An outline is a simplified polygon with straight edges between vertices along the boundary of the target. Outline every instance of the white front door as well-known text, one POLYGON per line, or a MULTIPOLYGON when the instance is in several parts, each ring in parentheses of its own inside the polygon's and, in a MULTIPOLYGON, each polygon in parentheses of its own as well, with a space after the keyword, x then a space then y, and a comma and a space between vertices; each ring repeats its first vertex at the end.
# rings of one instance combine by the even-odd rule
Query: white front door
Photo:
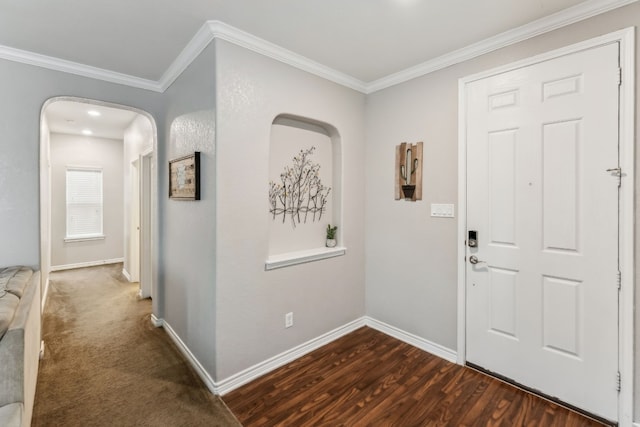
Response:
POLYGON ((618 322, 618 178, 614 169, 618 167, 618 43, 612 43, 475 81, 467 85, 467 230, 477 232, 477 247, 466 247, 466 361, 533 389, 610 420, 617 420, 618 322), (471 256, 478 260, 478 264, 470 264, 471 256))

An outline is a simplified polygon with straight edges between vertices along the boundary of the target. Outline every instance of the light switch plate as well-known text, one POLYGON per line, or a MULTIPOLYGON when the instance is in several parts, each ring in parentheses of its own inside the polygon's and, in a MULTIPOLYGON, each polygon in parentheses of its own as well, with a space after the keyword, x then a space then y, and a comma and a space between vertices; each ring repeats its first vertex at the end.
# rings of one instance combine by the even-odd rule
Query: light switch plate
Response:
POLYGON ((431 204, 431 217, 455 218, 454 209, 454 204, 431 204))

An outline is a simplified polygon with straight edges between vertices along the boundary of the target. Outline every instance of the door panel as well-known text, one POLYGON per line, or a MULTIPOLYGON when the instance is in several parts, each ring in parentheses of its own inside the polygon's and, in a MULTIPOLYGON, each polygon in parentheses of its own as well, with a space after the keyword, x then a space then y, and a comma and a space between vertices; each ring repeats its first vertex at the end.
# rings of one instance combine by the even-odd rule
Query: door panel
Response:
POLYGON ((516 193, 515 184, 516 162, 516 144, 517 130, 504 130, 497 132, 490 132, 489 137, 489 184, 490 192, 489 197, 491 220, 490 229, 492 243, 514 246, 516 242, 516 193))
POLYGON ((512 338, 517 339, 516 307, 518 286, 517 281, 517 272, 509 270, 496 268, 490 268, 491 305, 490 303, 491 316, 490 329, 493 333, 502 334, 512 338))
POLYGON ((618 180, 608 169, 618 166, 618 44, 611 44, 522 68, 467 84, 467 229, 478 230, 478 246, 467 250, 467 257, 476 256, 481 262, 467 265, 466 351, 468 361, 534 389, 611 420, 617 420, 616 376, 618 368, 618 180))
POLYGON ((555 351, 568 355, 580 358, 581 352, 579 348, 581 331, 579 329, 583 322, 580 318, 582 304, 580 300, 582 283, 579 281, 543 276, 543 302, 542 306, 543 336, 543 345, 546 350, 555 351))
POLYGON ((543 125, 543 173, 542 177, 543 185, 543 242, 545 250, 556 250, 574 252, 578 252, 579 220, 578 214, 580 187, 579 164, 580 120, 573 120, 543 125))

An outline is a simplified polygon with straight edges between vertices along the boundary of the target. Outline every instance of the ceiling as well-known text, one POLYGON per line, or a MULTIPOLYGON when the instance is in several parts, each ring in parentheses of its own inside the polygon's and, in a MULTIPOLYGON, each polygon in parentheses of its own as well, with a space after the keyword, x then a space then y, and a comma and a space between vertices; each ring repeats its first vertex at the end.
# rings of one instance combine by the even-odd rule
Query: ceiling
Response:
MULTIPOLYGON (((207 21, 220 21, 360 82, 365 85, 438 58, 478 42, 571 8, 610 9, 636 0, 324 0, 126 0, 94 1, 68 0, 0 0, 0 48, 17 49, 22 53, 43 55, 151 82, 160 82, 176 59, 207 21)), ((91 129, 94 136, 121 139, 124 130, 137 113, 100 106, 63 101, 49 104, 46 113, 52 132, 80 134, 83 129, 91 129), (96 118, 87 115, 88 106, 103 114, 96 118)))
POLYGON ((49 56, 145 79, 158 81, 176 58, 207 20, 218 20, 366 83, 406 69, 487 38, 582 3, 611 3, 617 0, 400 0, 123 0, 97 1, 65 0, 0 0, 0 45, 49 56))
POLYGON ((91 103, 85 103, 64 100, 52 102, 45 109, 45 114, 49 128, 51 133, 57 133, 77 135, 83 135, 83 131, 88 130, 92 132, 89 136, 123 140, 124 131, 138 114, 136 112, 124 109, 113 108, 91 103), (90 111, 95 112, 93 116, 90 111))

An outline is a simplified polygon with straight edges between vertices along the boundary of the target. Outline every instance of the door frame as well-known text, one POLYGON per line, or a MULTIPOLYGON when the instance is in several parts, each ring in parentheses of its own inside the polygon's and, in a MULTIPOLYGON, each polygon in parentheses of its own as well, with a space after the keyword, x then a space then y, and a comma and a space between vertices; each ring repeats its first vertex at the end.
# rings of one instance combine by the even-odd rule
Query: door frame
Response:
POLYGON ((40 248, 40 260, 42 295, 42 311, 44 311, 49 282, 49 266, 51 247, 50 236, 51 232, 50 215, 50 204, 51 200, 50 187, 49 155, 50 147, 48 138, 45 134, 45 116, 46 108, 52 103, 60 101, 71 101, 86 104, 91 104, 132 111, 148 119, 151 125, 152 139, 152 147, 142 155, 151 155, 150 160, 151 173, 150 177, 150 204, 149 233, 152 246, 148 254, 151 273, 152 313, 154 318, 161 318, 162 294, 153 284, 157 282, 159 261, 159 249, 156 241, 159 234, 158 206, 159 200, 157 192, 158 184, 158 159, 155 154, 158 150, 158 134, 156 121, 150 113, 135 107, 99 100, 74 96, 54 96, 45 101, 40 110, 40 153, 39 164, 40 186, 47 186, 39 189, 40 205, 40 228, 39 232, 40 248))
POLYGON ((154 289, 153 274, 154 223, 153 208, 153 202, 155 198, 153 178, 153 163, 155 155, 152 147, 139 155, 139 167, 138 172, 140 188, 139 192, 140 214, 139 277, 140 285, 139 296, 142 298, 153 298, 154 289))
POLYGON ((131 193, 129 215, 129 246, 128 250, 129 260, 128 278, 130 282, 140 282, 140 250, 141 246, 140 231, 141 213, 140 170, 140 159, 138 158, 130 162, 129 184, 131 193))
POLYGON ((623 78, 620 88, 619 111, 619 161, 623 174, 619 205, 619 259, 621 275, 621 285, 619 295, 619 336, 618 361, 621 378, 621 387, 618 408, 618 421, 620 426, 631 426, 633 421, 633 389, 634 377, 633 373, 634 325, 634 241, 635 237, 634 220, 634 208, 635 174, 634 170, 635 150, 635 26, 621 30, 509 64, 459 79, 458 92, 458 209, 459 213, 458 228, 458 260, 457 265, 458 281, 457 322, 457 363, 463 365, 466 361, 466 258, 467 190, 466 182, 467 178, 466 93, 466 86, 472 82, 510 71, 586 50, 617 42, 620 46, 620 66, 623 78))

